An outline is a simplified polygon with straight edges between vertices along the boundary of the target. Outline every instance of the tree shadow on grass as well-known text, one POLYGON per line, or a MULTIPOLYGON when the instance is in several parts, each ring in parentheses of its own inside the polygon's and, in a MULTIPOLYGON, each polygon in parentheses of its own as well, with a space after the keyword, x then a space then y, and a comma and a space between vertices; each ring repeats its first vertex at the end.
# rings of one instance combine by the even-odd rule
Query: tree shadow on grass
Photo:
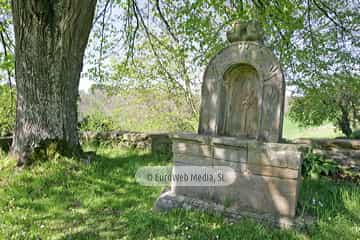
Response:
POLYGON ((114 231, 114 237, 118 235, 116 225, 121 226, 121 214, 134 207, 141 206, 147 209, 151 209, 152 203, 162 189, 156 188, 145 188, 137 184, 134 180, 136 169, 141 166, 149 164, 166 164, 166 161, 151 154, 135 152, 118 152, 118 155, 107 157, 106 153, 97 156, 93 164, 87 165, 79 163, 62 163, 57 166, 46 163, 38 168, 36 167, 13 178, 9 183, 0 193, 0 210, 6 212, 0 219, 16 226, 4 234, 8 236, 15 236, 17 230, 22 229, 33 234, 43 237, 51 236, 55 233, 59 234, 69 232, 79 238, 84 231, 84 237, 92 233, 97 234, 103 232, 109 234, 114 231))
MULTIPOLYGON (((165 214, 151 211, 154 203, 163 188, 145 187, 136 183, 134 177, 137 169, 142 166, 153 165, 168 165, 169 161, 161 157, 144 152, 122 151, 114 149, 101 150, 94 162, 89 165, 71 162, 55 164, 48 163, 13 177, 7 186, 0 190, 0 211, 4 212, 0 217, 0 225, 4 230, 0 229, 0 233, 8 239, 33 239, 37 237, 57 239, 146 239, 150 238, 169 239, 302 239, 305 234, 292 231, 283 231, 267 228, 250 220, 246 220, 232 225, 226 222, 220 217, 193 211, 176 210, 165 214), (25 232, 23 236, 17 237, 20 232, 25 232)), ((331 233, 338 238, 341 226, 351 233, 342 234, 342 238, 350 238, 355 236, 349 229, 346 223, 352 221, 359 223, 358 215, 356 211, 360 211, 360 207, 351 205, 353 201, 359 201, 360 194, 354 197, 358 192, 351 187, 335 186, 331 183, 304 182, 301 203, 307 203, 316 195, 325 207, 318 213, 320 223, 309 234, 321 238, 331 233), (341 224, 331 227, 334 222, 326 222, 327 215, 335 217, 337 212, 338 218, 344 218, 341 224)), ((319 209, 310 207, 306 210, 314 215, 319 209)))

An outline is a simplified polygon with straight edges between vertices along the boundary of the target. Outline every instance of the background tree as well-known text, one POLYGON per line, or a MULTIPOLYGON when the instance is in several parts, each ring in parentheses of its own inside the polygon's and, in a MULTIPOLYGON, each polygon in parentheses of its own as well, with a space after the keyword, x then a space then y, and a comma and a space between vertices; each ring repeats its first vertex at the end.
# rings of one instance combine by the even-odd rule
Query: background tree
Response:
POLYGON ((301 124, 303 126, 319 126, 326 122, 333 122, 342 132, 345 136, 350 137, 354 129, 356 129, 360 121, 360 75, 351 75, 347 73, 340 73, 329 76, 325 76, 317 80, 318 84, 305 89, 303 96, 295 98, 291 107, 290 117, 301 124))
POLYGON ((79 152, 79 144, 77 130, 77 111, 78 89, 83 58, 94 16, 96 0, 63 0, 59 1, 45 0, 12 0, 12 9, 15 37, 15 64, 17 96, 16 121, 14 140, 12 148, 19 165, 28 164, 31 160, 31 155, 38 148, 46 146, 51 142, 61 145, 61 150, 67 149, 72 153, 79 152))
POLYGON ((0 90, 0 123, 0 136, 8 135, 12 135, 14 129, 15 121, 15 102, 16 98, 15 94, 14 73, 14 42, 12 28, 12 21, 10 0, 0 0, 0 85, 1 83, 0 90))
POLYGON ((14 42, 12 28, 12 22, 11 9, 10 0, 0 0, 0 44, 1 48, 0 55, 0 75, 3 80, 0 80, 0 83, 7 83, 11 89, 13 85, 14 69, 14 42))

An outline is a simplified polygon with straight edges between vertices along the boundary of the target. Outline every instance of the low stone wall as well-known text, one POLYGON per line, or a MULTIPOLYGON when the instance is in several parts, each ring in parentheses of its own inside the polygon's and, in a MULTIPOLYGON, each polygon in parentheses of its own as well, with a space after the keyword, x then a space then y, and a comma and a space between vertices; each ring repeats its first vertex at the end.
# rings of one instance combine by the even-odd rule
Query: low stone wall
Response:
MULTIPOLYGON (((84 132, 80 133, 80 138, 82 142, 91 141, 110 141, 121 146, 129 148, 148 149, 157 152, 172 153, 171 144, 172 144, 168 133, 156 133, 152 134, 124 131, 113 131, 111 132, 84 132)), ((338 139, 297 139, 292 141, 293 144, 299 145, 304 153, 310 148, 312 148, 313 152, 321 155, 328 159, 334 160, 343 167, 347 168, 360 169, 360 140, 338 139)), ((0 149, 7 151, 10 147, 12 142, 12 137, 0 137, 0 149)))
POLYGON ((123 147, 137 149, 147 149, 153 152, 162 153, 171 153, 171 141, 167 133, 144 133, 121 131, 112 131, 110 132, 84 132, 80 133, 80 138, 83 143, 86 142, 96 141, 101 142, 105 142, 107 141, 120 146, 123 147))
MULTIPOLYGON (((138 149, 146 149, 159 153, 171 154, 171 141, 167 133, 143 133, 123 131, 99 132, 80 132, 80 140, 82 143, 94 141, 97 142, 110 142, 114 144, 118 145, 122 147, 138 149)), ((0 137, 0 149, 3 150, 8 151, 12 143, 12 137, 0 137)))
POLYGON ((314 153, 319 154, 325 157, 325 158, 333 160, 343 167, 348 168, 356 169, 360 170, 360 140, 338 139, 299 139, 292 141, 295 144, 302 146, 304 152, 306 152, 308 148, 312 148, 314 153))

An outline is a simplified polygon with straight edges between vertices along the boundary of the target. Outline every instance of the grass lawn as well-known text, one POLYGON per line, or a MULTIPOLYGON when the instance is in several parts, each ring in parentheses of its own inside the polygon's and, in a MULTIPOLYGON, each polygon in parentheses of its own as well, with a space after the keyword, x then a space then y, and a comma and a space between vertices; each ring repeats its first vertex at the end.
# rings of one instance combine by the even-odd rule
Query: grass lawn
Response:
POLYGON ((314 127, 304 128, 298 126, 298 124, 290 120, 288 116, 284 118, 283 132, 284 138, 288 139, 305 138, 333 138, 337 137, 342 136, 342 133, 338 131, 335 132, 335 127, 330 123, 325 124, 318 127, 314 127))
POLYGON ((208 215, 203 213, 178 210, 168 213, 156 213, 151 210, 154 202, 163 189, 159 188, 139 186, 134 179, 134 175, 137 168, 145 165, 166 165, 170 162, 162 157, 152 155, 145 152, 136 152, 104 147, 97 150, 98 156, 94 163, 87 165, 66 159, 60 159, 45 163, 38 164, 30 170, 14 170, 14 162, 10 161, 3 157, 0 161, 0 239, 137 239, 141 240, 150 239, 338 239, 360 239, 360 187, 356 184, 331 182, 327 180, 316 181, 304 180, 302 187, 298 212, 314 215, 316 224, 303 231, 272 229, 256 223, 250 220, 244 220, 236 224, 228 224, 221 217, 208 215))

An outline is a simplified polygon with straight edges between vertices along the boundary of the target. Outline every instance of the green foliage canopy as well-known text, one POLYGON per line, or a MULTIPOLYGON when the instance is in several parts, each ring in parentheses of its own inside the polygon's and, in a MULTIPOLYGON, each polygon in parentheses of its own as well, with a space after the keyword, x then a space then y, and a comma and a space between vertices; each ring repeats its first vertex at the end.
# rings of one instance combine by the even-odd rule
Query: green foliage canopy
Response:
MULTIPOLYGON (((225 33, 233 22, 240 20, 257 20, 265 30, 265 45, 271 47, 280 59, 284 70, 289 88, 299 96, 305 96, 302 105, 294 106, 294 118, 303 125, 318 124, 326 119, 335 122, 340 118, 336 110, 327 110, 325 115, 319 100, 313 100, 316 95, 322 95, 322 99, 327 98, 320 88, 329 88, 323 84, 323 77, 345 72, 352 76, 360 73, 359 49, 360 25, 360 6, 357 0, 340 0, 336 1, 324 0, 276 0, 272 1, 256 0, 223 1, 200 0, 153 0, 149 1, 129 0, 99 0, 97 12, 87 54, 87 65, 84 77, 113 86, 123 95, 124 90, 129 92, 139 90, 138 93, 145 93, 144 89, 153 89, 157 93, 161 92, 179 108, 184 104, 189 106, 191 115, 186 117, 185 121, 192 121, 198 117, 200 86, 201 81, 200 76, 209 60, 216 52, 226 45, 225 33), (317 117, 303 117, 312 115, 317 117)), ((2 48, 0 52, 0 71, 10 84, 14 75, 13 46, 10 0, 0 0, 1 17, 0 26, 0 33, 2 48)))
MULTIPOLYGON (((199 104, 195 99, 199 95, 201 80, 199 76, 212 56, 227 44, 225 38, 225 33, 233 22, 240 20, 256 20, 263 26, 265 33, 265 45, 272 48, 281 61, 289 88, 297 96, 304 96, 301 107, 298 100, 292 109, 297 112, 292 114, 299 123, 306 126, 317 125, 327 120, 334 122, 339 122, 339 111, 331 108, 337 108, 332 103, 327 110, 321 107, 321 101, 325 99, 328 103, 334 101, 324 93, 332 86, 323 82, 324 76, 331 76, 345 72, 351 76, 360 72, 360 61, 358 57, 360 46, 358 39, 360 35, 360 7, 357 1, 297 0, 279 0, 266 2, 262 0, 240 1, 214 1, 204 0, 186 1, 157 0, 144 2, 133 0, 116 2, 122 11, 122 21, 126 23, 121 30, 124 45, 122 53, 127 52, 111 62, 112 75, 104 82, 122 89, 135 89, 156 88, 171 93, 170 97, 174 99, 180 99, 179 104, 185 103, 192 108, 192 118, 197 118, 199 104), (321 95, 322 100, 314 99, 316 95, 321 95)), ((335 89, 344 84, 343 88, 348 88, 348 83, 343 80, 335 85, 335 89)))

